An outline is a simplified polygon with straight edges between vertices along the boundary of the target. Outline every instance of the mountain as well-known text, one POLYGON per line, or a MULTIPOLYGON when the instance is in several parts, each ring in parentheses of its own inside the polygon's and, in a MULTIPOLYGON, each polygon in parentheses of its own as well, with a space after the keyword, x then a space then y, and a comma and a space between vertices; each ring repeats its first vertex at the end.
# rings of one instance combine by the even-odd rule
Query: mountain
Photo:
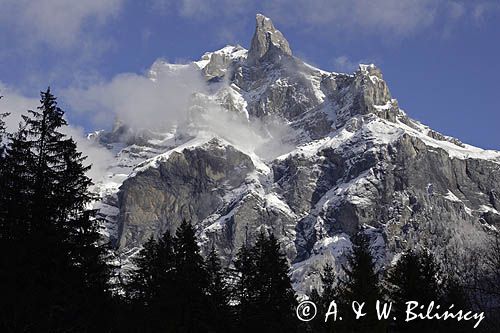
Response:
POLYGON ((389 264, 396 254, 419 243, 425 245, 440 256, 480 246, 500 224, 500 152, 483 150, 441 134, 408 117, 391 95, 380 69, 373 65, 362 65, 352 74, 333 73, 317 69, 294 56, 288 42, 268 17, 257 14, 255 31, 249 51, 240 46, 227 46, 218 51, 207 53, 199 60, 186 65, 176 65, 157 60, 147 75, 154 82, 165 72, 195 70, 207 85, 206 91, 193 94, 184 119, 177 123, 152 129, 140 129, 118 121, 112 131, 89 135, 116 154, 106 176, 95 185, 102 199, 96 204, 106 222, 106 233, 127 259, 151 236, 175 230, 185 218, 195 224, 202 247, 207 250, 214 244, 228 264, 244 242, 252 242, 259 230, 266 229, 278 237, 292 265, 292 278, 298 291, 305 291, 318 281, 318 270, 329 260, 339 269, 351 246, 350 238, 360 230, 368 235, 379 267, 389 264))

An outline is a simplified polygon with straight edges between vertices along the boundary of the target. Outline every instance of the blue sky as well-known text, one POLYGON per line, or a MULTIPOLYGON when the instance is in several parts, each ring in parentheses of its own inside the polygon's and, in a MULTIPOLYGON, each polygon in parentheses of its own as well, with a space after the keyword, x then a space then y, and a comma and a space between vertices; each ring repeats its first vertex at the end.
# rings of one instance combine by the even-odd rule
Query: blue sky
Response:
POLYGON ((157 58, 164 58, 171 62, 184 62, 198 58, 204 53, 236 42, 248 48, 254 28, 255 13, 260 12, 270 17, 288 40, 295 55, 322 69, 336 71, 353 71, 359 62, 374 63, 380 67, 393 95, 408 114, 437 130, 483 148, 500 149, 500 109, 497 97, 500 93, 500 0, 278 0, 265 2, 240 0, 144 0, 89 0, 77 2, 66 0, 0 0, 0 91, 6 98, 1 102, 11 108, 26 108, 33 104, 39 90, 50 84, 67 112, 70 121, 89 130, 110 123, 90 121, 88 116, 79 112, 77 104, 66 97, 68 91, 86 91, 99 86, 124 73, 143 74, 157 58))

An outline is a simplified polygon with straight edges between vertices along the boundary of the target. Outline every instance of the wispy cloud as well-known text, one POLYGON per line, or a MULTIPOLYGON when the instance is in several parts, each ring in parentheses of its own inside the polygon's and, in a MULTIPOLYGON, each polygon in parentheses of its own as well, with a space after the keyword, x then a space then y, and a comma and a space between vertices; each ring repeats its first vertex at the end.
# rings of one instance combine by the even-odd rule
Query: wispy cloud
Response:
POLYGON ((145 129, 155 130, 176 127, 179 136, 218 136, 245 150, 254 152, 265 158, 274 158, 290 148, 280 140, 292 132, 288 125, 278 121, 266 123, 249 119, 242 113, 233 112, 220 105, 220 101, 232 96, 227 82, 221 82, 214 86, 209 86, 195 65, 170 64, 159 60, 153 66, 148 76, 126 73, 118 75, 109 81, 93 84, 83 89, 69 89, 63 93, 64 99, 73 109, 82 111, 92 118, 98 127, 109 127, 115 118, 136 130, 145 129))
POLYGON ((113 116, 117 117, 126 123, 139 127, 149 128, 164 123, 171 123, 182 120, 192 94, 205 91, 206 86, 199 73, 191 65, 159 65, 164 62, 160 61, 152 67, 157 69, 154 73, 154 81, 145 76, 132 73, 119 74, 110 81, 93 83, 85 88, 70 88, 63 92, 64 99, 76 110, 92 115, 94 123, 100 127, 107 127, 114 120, 113 116))
POLYGON ((500 12, 500 2, 496 1, 477 1, 479 2, 473 4, 472 8, 472 12, 473 16, 476 20, 481 22, 486 19, 487 16, 496 13, 500 12))
POLYGON ((78 1, 56 0, 3 0, 1 3, 0 24, 8 33, 17 35, 21 41, 35 46, 40 45, 61 49, 72 47, 80 43, 84 30, 90 26, 102 24, 118 13, 124 0, 92 0, 78 1))
POLYGON ((23 95, 18 91, 12 88, 1 82, 0 83, 0 95, 4 96, 0 101, 0 113, 10 113, 10 116, 5 119, 7 128, 10 132, 17 130, 19 124, 22 119, 21 115, 25 113, 27 110, 36 108, 40 102, 35 98, 30 98, 23 95))
MULTIPOLYGON (((4 46, 0 51, 0 63, 16 65, 11 71, 15 73, 23 85, 10 78, 1 78, 11 84, 15 84, 25 92, 38 89, 48 84, 62 86, 71 83, 83 74, 88 76, 107 52, 113 50, 115 44, 107 28, 109 23, 120 14, 126 0, 90 0, 80 1, 58 0, 0 0, 0 45, 4 46)), ((2 68, 2 73, 9 72, 6 68, 2 68)))
POLYGON ((286 17, 300 17, 298 24, 302 24, 305 28, 312 29, 320 28, 333 33, 339 33, 364 32, 370 34, 387 33, 393 36, 404 36, 431 25, 435 18, 439 1, 429 0, 410 1, 406 0, 352 0, 348 1, 340 0, 295 0, 292 6, 287 6, 287 0, 276 0, 269 5, 270 14, 283 24, 290 22, 286 17), (282 12, 281 8, 288 8, 282 12))
MULTIPOLYGON (((447 25, 465 16, 477 18, 483 17, 492 10, 498 6, 498 2, 491 0, 477 0, 473 1, 461 0, 312 0, 270 0, 256 6, 255 1, 245 0, 150 0, 157 7, 161 6, 167 12, 197 20, 212 20, 216 18, 234 22, 236 26, 256 11, 262 11, 282 26, 293 26, 309 31, 313 30, 319 31, 323 34, 357 34, 376 35, 380 38, 403 38, 430 28, 436 28, 450 30, 447 26, 443 26, 443 21, 447 25)), ((220 29, 225 29, 223 22, 219 22, 220 29)))
POLYGON ((359 64, 368 64, 373 62, 374 61, 364 60, 359 60, 355 61, 348 57, 349 56, 341 55, 343 56, 335 57, 332 61, 332 67, 334 71, 338 72, 342 72, 349 73, 354 71, 358 68, 359 64))

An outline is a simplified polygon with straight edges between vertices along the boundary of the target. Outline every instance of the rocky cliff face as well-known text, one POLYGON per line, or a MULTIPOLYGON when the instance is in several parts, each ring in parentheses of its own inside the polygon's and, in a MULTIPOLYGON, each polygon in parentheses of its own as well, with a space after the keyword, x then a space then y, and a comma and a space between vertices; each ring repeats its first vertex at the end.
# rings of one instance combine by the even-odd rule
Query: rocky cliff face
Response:
POLYGON ((275 28, 271 20, 261 14, 256 14, 256 29, 252 40, 250 49, 248 53, 247 62, 248 64, 252 65, 265 60, 267 58, 272 58, 284 56, 291 56, 292 52, 287 41, 279 30, 275 28))
MULTIPOLYGON (((289 149, 279 156, 265 157, 222 136, 211 133, 183 133, 180 126, 165 131, 128 135, 126 141, 118 139, 128 129, 118 125, 113 133, 101 133, 97 139, 114 149, 117 157, 108 177, 98 185, 103 198, 98 205, 107 221, 108 232, 118 248, 127 251, 139 247, 151 235, 174 230, 184 218, 196 225, 203 248, 215 245, 228 264, 242 243, 253 240, 258 230, 266 230, 278 236, 293 266, 292 277, 298 289, 304 291, 316 282, 318 269, 328 260, 339 267, 350 248, 350 237, 361 230, 370 235, 372 250, 380 266, 388 264, 395 254, 416 244, 424 244, 443 256, 448 250, 478 246, 500 223, 500 152, 481 150, 440 134, 408 117, 392 97, 379 69, 372 65, 363 65, 353 74, 329 73, 313 67, 294 57, 286 40, 268 18, 257 14, 256 29, 249 52, 238 45, 206 54, 195 64, 211 89, 209 94, 196 98, 209 99, 231 114, 236 114, 251 122, 257 119, 264 129, 277 122, 289 126, 293 134, 280 138, 289 149)), ((191 112, 203 112, 203 107, 198 104, 191 112)))

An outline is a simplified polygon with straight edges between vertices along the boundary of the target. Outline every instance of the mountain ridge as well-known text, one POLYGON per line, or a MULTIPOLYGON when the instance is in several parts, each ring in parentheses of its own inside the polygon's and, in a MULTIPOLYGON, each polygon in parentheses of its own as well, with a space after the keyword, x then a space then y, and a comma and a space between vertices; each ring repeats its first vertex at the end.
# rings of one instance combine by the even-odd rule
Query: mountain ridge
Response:
POLYGON ((456 248, 479 247, 500 222, 500 152, 479 149, 443 135, 408 117, 391 95, 380 70, 375 65, 361 65, 353 74, 331 73, 315 68, 294 57, 287 41, 267 17, 257 14, 255 32, 249 51, 240 46, 227 46, 220 50, 207 53, 199 60, 187 65, 172 65, 158 60, 147 74, 152 81, 159 80, 161 71, 179 71, 195 67, 209 87, 207 91, 194 95, 185 121, 167 130, 135 131, 132 124, 118 124, 111 133, 99 133, 92 137, 116 153, 116 161, 103 181, 97 182, 96 189, 103 199, 96 203, 106 221, 106 233, 127 258, 150 236, 173 230, 186 218, 195 224, 203 249, 215 245, 228 264, 242 244, 251 240, 259 229, 276 234, 293 267, 291 274, 297 290, 305 292, 318 283, 318 270, 328 261, 339 269, 350 250, 350 237, 360 231, 369 235, 378 267, 388 266, 396 254, 418 244, 446 253, 456 248), (219 127, 232 127, 234 134, 219 127))

